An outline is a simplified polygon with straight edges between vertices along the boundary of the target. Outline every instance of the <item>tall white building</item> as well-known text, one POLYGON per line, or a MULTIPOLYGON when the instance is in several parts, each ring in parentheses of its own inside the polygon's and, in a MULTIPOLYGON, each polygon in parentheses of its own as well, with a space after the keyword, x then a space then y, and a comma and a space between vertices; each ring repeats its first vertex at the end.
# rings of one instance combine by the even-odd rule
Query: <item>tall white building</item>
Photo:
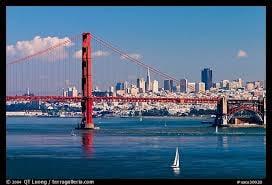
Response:
POLYGON ((140 93, 144 93, 145 91, 145 80, 143 78, 139 79, 138 77, 137 82, 137 88, 138 88, 140 93))
POLYGON ((196 88, 195 88, 197 93, 205 93, 205 83, 203 82, 199 82, 196 84, 196 88))
POLYGON ((154 93, 158 93, 159 85, 158 81, 154 80, 152 86, 152 92, 154 93))

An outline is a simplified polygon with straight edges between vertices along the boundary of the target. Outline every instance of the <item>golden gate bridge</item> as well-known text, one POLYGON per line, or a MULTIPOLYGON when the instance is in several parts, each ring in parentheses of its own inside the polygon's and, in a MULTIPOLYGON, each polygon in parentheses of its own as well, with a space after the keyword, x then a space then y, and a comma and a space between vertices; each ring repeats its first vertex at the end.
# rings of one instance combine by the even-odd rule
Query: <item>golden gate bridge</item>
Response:
POLYGON ((93 106, 94 102, 150 102, 186 104, 212 104, 217 105, 217 116, 218 124, 226 124, 227 117, 229 117, 235 113, 242 110, 248 110, 259 114, 264 122, 265 115, 264 100, 253 101, 251 100, 227 100, 223 97, 199 97, 195 98, 181 97, 152 97, 130 96, 121 95, 113 96, 97 96, 93 95, 93 83, 101 79, 96 75, 94 64, 98 65, 102 68, 109 69, 109 72, 102 74, 109 75, 108 79, 113 79, 110 75, 115 76, 116 72, 110 72, 119 65, 116 60, 108 62, 109 59, 105 59, 104 63, 95 57, 102 56, 107 56, 111 54, 118 55, 122 65, 133 64, 132 66, 125 66, 132 71, 126 70, 122 71, 128 76, 132 73, 138 73, 134 76, 139 76, 142 70, 148 69, 159 78, 172 80, 176 83, 179 83, 179 80, 152 66, 145 64, 136 57, 131 56, 129 53, 123 51, 112 44, 90 33, 82 33, 84 34, 74 36, 59 43, 49 47, 11 61, 7 63, 7 92, 6 101, 31 101, 38 100, 42 101, 71 102, 81 102, 82 118, 80 126, 81 129, 94 129, 93 114, 93 106), (69 97, 60 95, 62 87, 70 84, 78 84, 82 91, 80 95, 75 97, 69 97), (22 95, 24 89, 31 86, 36 88, 35 95, 22 95), (80 53, 78 59, 76 53, 80 53), (66 82, 69 77, 70 81, 66 82))

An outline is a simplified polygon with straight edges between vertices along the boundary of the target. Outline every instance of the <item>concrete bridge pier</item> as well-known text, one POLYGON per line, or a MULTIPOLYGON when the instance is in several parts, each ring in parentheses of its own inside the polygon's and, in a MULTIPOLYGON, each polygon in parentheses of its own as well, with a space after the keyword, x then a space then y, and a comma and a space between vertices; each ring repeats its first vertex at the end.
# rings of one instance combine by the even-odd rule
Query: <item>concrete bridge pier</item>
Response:
POLYGON ((222 125, 226 126, 228 123, 228 112, 227 99, 224 95, 220 100, 217 106, 217 114, 218 112, 217 119, 217 123, 215 124, 222 125))
POLYGON ((263 118, 263 124, 266 125, 266 97, 263 98, 264 114, 262 115, 264 115, 263 118))

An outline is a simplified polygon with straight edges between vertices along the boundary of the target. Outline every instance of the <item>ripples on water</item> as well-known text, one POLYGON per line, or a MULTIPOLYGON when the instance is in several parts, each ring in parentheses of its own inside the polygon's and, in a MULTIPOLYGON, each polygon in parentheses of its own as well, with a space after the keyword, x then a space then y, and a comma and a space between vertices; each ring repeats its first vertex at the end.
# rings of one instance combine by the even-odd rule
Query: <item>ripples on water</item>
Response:
POLYGON ((17 118, 7 117, 7 177, 14 178, 86 178, 240 178, 265 178, 265 129, 261 128, 219 128, 217 134, 214 127, 206 124, 201 124, 201 120, 188 119, 146 118, 141 121, 137 119, 112 118, 102 119, 95 119, 96 124, 101 130, 87 131, 73 131, 77 136, 71 136, 71 131, 80 119, 68 118, 17 118), (181 166, 180 170, 174 170, 170 167, 175 157, 175 149, 179 146, 181 166))

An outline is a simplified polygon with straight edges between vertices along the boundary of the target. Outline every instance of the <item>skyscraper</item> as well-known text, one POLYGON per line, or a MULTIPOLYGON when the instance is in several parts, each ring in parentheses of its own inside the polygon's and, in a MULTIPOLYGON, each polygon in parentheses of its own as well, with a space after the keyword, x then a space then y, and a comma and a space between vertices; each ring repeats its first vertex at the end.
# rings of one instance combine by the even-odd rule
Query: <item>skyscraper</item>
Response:
POLYGON ((204 68, 201 72, 201 81, 205 83, 205 90, 209 90, 212 86, 213 82, 212 84, 212 70, 209 68, 204 68))
POLYGON ((187 91, 188 87, 188 83, 187 79, 181 79, 180 82, 180 92, 186 93, 188 90, 187 91))
POLYGON ((170 80, 164 80, 164 90, 172 91, 171 90, 170 80))
POLYGON ((174 89, 174 85, 173 80, 170 80, 170 90, 172 93, 174 89))
POLYGON ((151 85, 150 76, 149 67, 147 70, 147 77, 146 81, 145 88, 147 92, 151 90, 151 85))

